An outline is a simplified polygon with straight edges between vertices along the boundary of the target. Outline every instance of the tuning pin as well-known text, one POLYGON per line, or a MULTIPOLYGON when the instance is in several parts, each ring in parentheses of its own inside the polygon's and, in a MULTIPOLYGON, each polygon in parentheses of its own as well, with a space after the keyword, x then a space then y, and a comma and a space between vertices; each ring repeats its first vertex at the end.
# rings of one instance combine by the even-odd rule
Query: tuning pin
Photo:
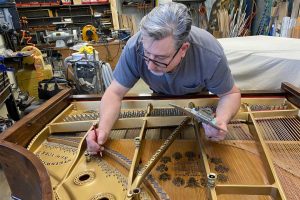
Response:
POLYGON ((86 161, 86 162, 90 162, 91 161, 91 157, 90 153, 86 151, 84 155, 85 155, 86 161))
POLYGON ((207 177, 207 186, 210 187, 215 187, 215 182, 217 177, 215 173, 209 173, 207 177))

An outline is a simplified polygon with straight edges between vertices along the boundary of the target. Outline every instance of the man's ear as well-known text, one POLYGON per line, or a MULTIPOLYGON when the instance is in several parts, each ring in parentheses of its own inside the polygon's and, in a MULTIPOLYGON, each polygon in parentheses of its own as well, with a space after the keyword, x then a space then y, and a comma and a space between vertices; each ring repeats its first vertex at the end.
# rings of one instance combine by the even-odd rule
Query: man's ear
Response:
POLYGON ((181 55, 182 59, 184 57, 186 53, 190 46, 190 43, 188 42, 184 42, 181 47, 182 54, 181 55))

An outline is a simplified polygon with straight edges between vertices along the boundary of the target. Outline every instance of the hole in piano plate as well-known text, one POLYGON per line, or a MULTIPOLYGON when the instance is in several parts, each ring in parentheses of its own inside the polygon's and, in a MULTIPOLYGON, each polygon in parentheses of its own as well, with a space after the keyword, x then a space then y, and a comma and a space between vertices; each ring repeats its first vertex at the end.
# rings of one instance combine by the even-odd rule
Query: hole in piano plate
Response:
POLYGON ((139 194, 141 192, 140 188, 137 188, 133 189, 133 194, 139 194))
POLYGON ((77 185, 83 185, 92 181, 95 179, 95 173, 92 171, 82 171, 84 172, 80 172, 74 179, 74 183, 77 185))
POLYGON ((80 182, 81 181, 85 181, 89 179, 90 177, 90 175, 89 174, 85 174, 79 177, 80 182))

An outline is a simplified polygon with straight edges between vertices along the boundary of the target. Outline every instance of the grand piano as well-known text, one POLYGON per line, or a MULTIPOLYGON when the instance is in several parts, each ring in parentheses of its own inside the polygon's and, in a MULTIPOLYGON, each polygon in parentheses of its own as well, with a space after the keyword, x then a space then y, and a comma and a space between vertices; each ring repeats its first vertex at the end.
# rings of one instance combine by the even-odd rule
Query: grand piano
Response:
POLYGON ((16 124, 0 135, 0 161, 11 190, 12 197, 16 199, 95 200, 141 199, 219 199, 300 199, 300 121, 299 117, 300 99, 300 89, 288 83, 282 83, 281 90, 271 91, 242 91, 242 103, 239 111, 229 125, 229 132, 224 141, 213 142, 206 139, 202 125, 170 105, 170 103, 189 108, 215 110, 219 98, 209 94, 197 94, 178 97, 153 95, 145 96, 131 95, 124 98, 119 119, 115 124, 105 147, 103 157, 87 154, 85 139, 87 131, 95 127, 99 119, 100 96, 72 95, 71 90, 64 90, 35 110, 20 120, 16 124))

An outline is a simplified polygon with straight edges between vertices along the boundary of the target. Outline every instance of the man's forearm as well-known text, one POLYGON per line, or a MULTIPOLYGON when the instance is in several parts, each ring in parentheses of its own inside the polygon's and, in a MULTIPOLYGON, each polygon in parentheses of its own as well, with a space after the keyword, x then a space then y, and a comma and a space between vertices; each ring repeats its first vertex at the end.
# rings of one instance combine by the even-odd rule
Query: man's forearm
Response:
POLYGON ((109 93, 111 94, 107 95, 104 95, 101 101, 100 108, 100 116, 99 129, 103 131, 107 134, 109 133, 113 126, 116 120, 118 119, 120 111, 121 103, 121 98, 114 94, 109 93))
POLYGON ((240 97, 241 99, 241 94, 238 92, 234 93, 232 93, 222 96, 219 101, 216 113, 216 117, 218 121, 225 122, 227 125, 231 119, 235 116, 238 111, 240 107, 240 101, 241 103, 240 97))

